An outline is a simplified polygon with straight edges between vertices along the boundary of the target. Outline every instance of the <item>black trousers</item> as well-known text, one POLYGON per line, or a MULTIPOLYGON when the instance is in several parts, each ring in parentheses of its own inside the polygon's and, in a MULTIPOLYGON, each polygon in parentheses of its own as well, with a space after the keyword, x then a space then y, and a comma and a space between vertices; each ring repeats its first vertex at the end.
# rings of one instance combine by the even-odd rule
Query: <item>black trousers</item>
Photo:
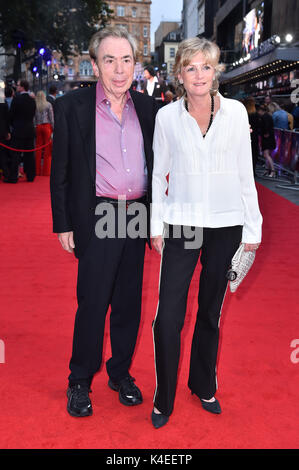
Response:
MULTIPOLYGON (((116 383, 127 375, 130 367, 136 343, 140 321, 143 271, 145 247, 145 238, 115 237, 99 239, 94 230, 89 244, 84 254, 79 258, 78 265, 77 294, 78 307, 75 320, 72 356, 70 362, 70 368, 69 383, 91 384, 93 376, 101 367, 105 320, 109 306, 111 306, 110 323, 110 334, 112 357, 107 361, 106 366, 109 377, 116 383)), ((119 226, 118 209, 115 209, 115 231, 117 236, 119 226)), ((132 217, 125 212, 125 223, 129 224, 132 217)), ((95 224, 100 221, 102 216, 95 216, 95 224)))
MULTIPOLYGON (((35 152, 21 152, 9 151, 9 157, 7 163, 7 172, 11 181, 16 182, 18 179, 19 165, 23 159, 23 166, 24 172, 28 181, 33 181, 36 175, 35 160, 35 152)), ((33 149, 35 145, 34 137, 25 139, 19 138, 13 136, 9 144, 6 144, 14 148, 28 150, 33 149)))
POLYGON ((177 381, 177 375, 180 353, 180 336, 185 317, 188 292, 193 273, 201 252, 201 259, 202 268, 199 285, 197 317, 192 342, 188 386, 199 398, 208 399, 213 397, 217 388, 216 367, 219 337, 219 324, 221 309, 227 286, 226 274, 232 258, 240 243, 242 234, 242 226, 238 226, 219 228, 203 228, 203 247, 195 249, 185 248, 186 237, 174 238, 173 233, 173 227, 169 225, 169 237, 164 239, 164 245, 161 262, 159 300, 156 317, 153 326, 156 374, 157 385, 154 398, 154 404, 159 411, 168 416, 173 412, 177 381))

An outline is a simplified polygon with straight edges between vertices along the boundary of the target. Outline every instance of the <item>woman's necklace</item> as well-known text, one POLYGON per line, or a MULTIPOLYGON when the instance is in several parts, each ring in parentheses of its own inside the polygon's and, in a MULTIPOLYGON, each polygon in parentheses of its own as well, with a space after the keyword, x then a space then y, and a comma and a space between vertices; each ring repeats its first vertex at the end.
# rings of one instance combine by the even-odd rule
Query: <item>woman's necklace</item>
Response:
MULTIPOLYGON (((210 119, 207 130, 206 131, 203 135, 203 137, 204 139, 211 126, 213 121, 214 115, 214 97, 215 96, 211 95, 211 112, 210 119)), ((188 103, 186 99, 185 102, 185 107, 188 112, 188 103)))

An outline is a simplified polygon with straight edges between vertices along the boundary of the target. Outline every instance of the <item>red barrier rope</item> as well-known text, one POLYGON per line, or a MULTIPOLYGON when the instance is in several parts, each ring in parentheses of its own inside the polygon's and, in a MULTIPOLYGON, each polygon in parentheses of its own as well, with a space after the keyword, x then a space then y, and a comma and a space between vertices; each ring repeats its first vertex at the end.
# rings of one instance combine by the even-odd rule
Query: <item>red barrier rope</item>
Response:
POLYGON ((36 148, 32 149, 33 150, 18 149, 10 147, 0 142, 0 146, 2 146, 6 148, 7 149, 18 152, 31 152, 42 149, 43 148, 51 144, 52 141, 49 141, 48 143, 36 148))

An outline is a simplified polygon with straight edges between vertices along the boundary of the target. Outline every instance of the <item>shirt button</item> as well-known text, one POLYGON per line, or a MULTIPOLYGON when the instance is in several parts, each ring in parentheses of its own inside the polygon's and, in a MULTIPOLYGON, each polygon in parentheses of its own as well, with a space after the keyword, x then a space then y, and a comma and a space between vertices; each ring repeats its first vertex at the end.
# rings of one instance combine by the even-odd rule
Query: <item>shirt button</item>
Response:
POLYGON ((125 152, 128 150, 124 149, 122 150, 125 152))
POLYGON ((129 192, 133 191, 129 188, 128 191, 129 192))
POLYGON ((125 170, 129 173, 130 171, 130 169, 125 170))

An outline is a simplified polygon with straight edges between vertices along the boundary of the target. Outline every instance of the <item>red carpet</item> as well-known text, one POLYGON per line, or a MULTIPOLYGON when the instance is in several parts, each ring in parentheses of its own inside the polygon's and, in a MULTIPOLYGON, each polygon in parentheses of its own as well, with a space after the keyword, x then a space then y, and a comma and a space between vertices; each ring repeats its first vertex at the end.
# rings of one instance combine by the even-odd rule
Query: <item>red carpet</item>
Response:
MULTIPOLYGON (((16 185, 0 184, 1 222, 0 262, 1 266, 0 283, 1 300, 0 339, 5 343, 5 363, 0 363, 0 392, 1 408, 0 431, 0 448, 5 449, 83 449, 90 448, 97 449, 285 449, 298 448, 299 414, 298 400, 299 378, 299 363, 291 362, 291 342, 299 337, 298 302, 298 274, 299 208, 263 187, 258 186, 261 209, 264 217, 263 244, 259 250, 254 267, 236 294, 227 294, 222 313, 222 328, 218 379, 219 389, 217 394, 224 412, 219 416, 211 415, 203 410, 197 398, 189 393, 187 385, 189 353, 196 309, 196 288, 200 270, 199 265, 191 285, 186 321, 183 333, 183 347, 175 410, 167 426, 159 430, 153 429, 150 419, 155 382, 151 325, 155 315, 160 258, 155 252, 147 252, 145 265, 143 315, 138 344, 131 372, 143 392, 144 402, 140 407, 126 408, 119 403, 117 394, 107 387, 107 374, 104 366, 94 380, 92 397, 94 414, 91 418, 73 419, 66 412, 66 389, 75 309, 76 259, 63 251, 51 230, 51 221, 48 177, 38 177, 34 183, 20 182, 16 185)), ((104 355, 108 360, 110 350, 107 327, 104 355)))

